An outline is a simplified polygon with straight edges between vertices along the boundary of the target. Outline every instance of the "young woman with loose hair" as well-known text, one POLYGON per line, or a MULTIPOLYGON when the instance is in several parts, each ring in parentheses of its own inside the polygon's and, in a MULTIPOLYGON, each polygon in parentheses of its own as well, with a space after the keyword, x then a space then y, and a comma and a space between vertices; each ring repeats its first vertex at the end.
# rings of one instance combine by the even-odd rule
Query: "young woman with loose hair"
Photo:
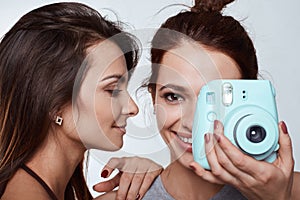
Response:
MULTIPOLYGON (((126 132, 126 120, 138 113, 138 108, 127 92, 127 85, 131 74, 138 61, 138 43, 132 35, 122 31, 118 24, 109 21, 104 18, 95 10, 83 4, 77 3, 56 3, 43 6, 33 10, 22 16, 12 28, 3 37, 0 44, 0 196, 1 200, 12 199, 74 199, 83 200, 92 199, 83 175, 83 161, 86 150, 92 148, 110 151, 121 149, 123 142, 123 137, 126 132)), ((127 187, 128 199, 136 199, 139 195, 139 187, 133 188, 127 187)), ((145 184, 149 186, 154 178, 161 170, 153 170, 149 175, 145 184)), ((146 162, 145 170, 156 165, 148 160, 142 159, 146 162)), ((127 159, 125 163, 129 165, 131 161, 127 159)), ((131 177, 128 184, 135 180, 131 177)), ((144 182, 137 182, 138 186, 144 182)))

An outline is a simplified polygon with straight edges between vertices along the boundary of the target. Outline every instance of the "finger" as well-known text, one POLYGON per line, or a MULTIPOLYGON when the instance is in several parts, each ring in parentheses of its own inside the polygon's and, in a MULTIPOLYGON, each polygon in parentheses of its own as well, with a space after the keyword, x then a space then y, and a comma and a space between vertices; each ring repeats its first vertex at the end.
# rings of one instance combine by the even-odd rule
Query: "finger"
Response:
MULTIPOLYGON (((215 147, 216 142, 214 139, 212 134, 207 134, 205 135, 205 139, 206 145, 205 143, 205 148, 207 159, 208 162, 211 170, 211 172, 214 176, 215 177, 223 182, 225 181, 221 179, 221 175, 225 176, 229 176, 229 174, 225 171, 222 168, 218 161, 218 159, 215 151, 215 147)), ((211 176, 210 178, 212 178, 211 176)))
POLYGON ((214 134, 223 135, 224 135, 224 127, 221 121, 218 120, 214 120, 214 134))
POLYGON ((124 158, 111 158, 108 162, 103 168, 101 173, 101 177, 104 178, 106 178, 110 176, 112 172, 116 169, 117 169, 121 170, 124 165, 124 158))
POLYGON ((208 163, 213 174, 218 176, 217 172, 220 172, 221 168, 221 166, 219 165, 217 157, 214 146, 216 142, 215 141, 212 134, 205 134, 205 150, 208 163))
POLYGON ((209 171, 206 170, 200 166, 197 162, 194 161, 190 163, 189 166, 194 172, 195 173, 203 179, 211 183, 220 184, 224 184, 224 182, 220 180, 216 177, 209 171))
POLYGON ((218 140, 216 140, 213 136, 223 135, 223 127, 221 123, 217 120, 215 120, 214 123, 214 134, 206 134, 205 137, 205 141, 206 143, 205 148, 208 162, 210 166, 212 174, 223 181, 225 181, 225 182, 233 178, 232 177, 227 171, 226 172, 220 164, 217 156, 215 147, 218 145, 218 140))
MULTIPOLYGON (((230 160, 218 144, 215 145, 215 150, 217 157, 218 161, 221 166, 227 173, 220 173, 222 174, 218 177, 222 180, 228 184, 238 187, 241 183, 252 183, 255 181, 254 178, 249 175, 243 171, 238 169, 239 168, 235 167, 231 160, 230 160)), ((217 139, 215 140, 221 140, 217 138, 220 136, 216 134, 215 134, 214 135, 217 139)))
POLYGON ((106 193, 99 196, 93 199, 94 200, 103 200, 112 199, 116 199, 116 191, 111 191, 113 192, 106 193))
MULTIPOLYGON (((223 151, 221 149, 218 144, 218 138, 219 138, 217 134, 213 134, 211 139, 213 139, 214 147, 214 152, 215 154, 213 160, 214 158, 214 161, 210 160, 210 165, 212 173, 220 180, 221 180, 226 183, 235 186, 239 185, 239 181, 227 170, 228 167, 232 169, 234 168, 233 164, 231 162, 227 157, 223 151)), ((208 158, 211 159, 213 158, 208 158)))
POLYGON ((285 122, 281 121, 279 124, 279 143, 280 147, 278 151, 278 156, 280 159, 282 161, 289 171, 292 169, 293 169, 294 163, 293 157, 292 144, 290 136, 289 136, 287 128, 285 122))
POLYGON ((216 120, 214 122, 214 138, 217 144, 215 146, 215 150, 218 160, 219 164, 227 171, 228 171, 228 174, 224 174, 222 178, 225 181, 233 185, 235 185, 240 184, 238 180, 247 181, 253 181, 253 178, 246 173, 245 173, 237 168, 228 157, 223 150, 219 144, 221 143, 220 138, 222 137, 234 147, 231 151, 241 151, 238 149, 233 145, 231 143, 224 134, 224 128, 223 124, 220 121, 216 120), (228 175, 226 176, 224 176, 224 175, 228 175))
POLYGON ((93 190, 94 190, 98 192, 107 192, 111 191, 117 187, 118 185, 119 187, 120 178, 122 173, 120 173, 122 172, 118 173, 115 177, 111 179, 97 184, 93 186, 93 190))
POLYGON ((115 199, 120 200, 118 199, 122 200, 126 199, 127 195, 128 192, 134 176, 134 173, 124 173, 123 171, 123 173, 120 180, 119 188, 117 192, 117 198, 115 199))
POLYGON ((218 144, 227 157, 232 163, 236 168, 253 177, 254 178, 260 178, 261 174, 265 174, 268 169, 273 166, 271 164, 266 162, 258 161, 252 157, 245 154, 238 148, 234 145, 231 142, 228 138, 223 135, 218 135, 218 144))
POLYGON ((134 200, 141 195, 139 194, 141 193, 139 193, 141 185, 142 185, 144 178, 145 174, 143 173, 138 173, 136 174, 135 174, 132 180, 129 190, 127 194, 127 198, 128 200, 132 200, 132 199, 134 200))
POLYGON ((140 186, 139 193, 138 192, 139 198, 137 199, 142 199, 152 184, 153 182, 160 173, 161 173, 162 169, 162 168, 157 169, 157 167, 154 168, 157 170, 149 172, 145 174, 142 185, 140 186))

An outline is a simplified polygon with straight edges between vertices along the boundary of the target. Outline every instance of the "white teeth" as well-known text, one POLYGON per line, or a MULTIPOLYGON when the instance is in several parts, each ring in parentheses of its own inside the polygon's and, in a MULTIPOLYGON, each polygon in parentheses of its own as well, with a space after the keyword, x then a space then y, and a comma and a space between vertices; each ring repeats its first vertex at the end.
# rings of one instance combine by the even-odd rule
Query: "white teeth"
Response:
POLYGON ((192 143, 192 138, 187 138, 180 136, 178 136, 183 142, 188 143, 192 143))

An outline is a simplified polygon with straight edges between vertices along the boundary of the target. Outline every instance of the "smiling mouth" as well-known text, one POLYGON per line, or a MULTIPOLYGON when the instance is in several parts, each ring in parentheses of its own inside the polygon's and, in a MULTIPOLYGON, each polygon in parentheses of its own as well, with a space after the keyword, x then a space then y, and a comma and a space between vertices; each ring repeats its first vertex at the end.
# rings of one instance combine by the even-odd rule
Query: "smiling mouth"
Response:
POLYGON ((192 138, 188 138, 180 136, 176 134, 176 135, 179 139, 185 143, 190 143, 191 145, 192 141, 192 138))
POLYGON ((180 134, 180 135, 176 132, 172 131, 172 132, 175 136, 176 138, 174 139, 178 141, 176 142, 187 152, 193 153, 192 152, 192 138, 190 134, 180 134), (184 135, 187 137, 182 136, 184 135))
POLYGON ((188 135, 190 136, 185 137, 181 135, 185 135, 183 134, 180 134, 180 135, 176 132, 175 131, 171 131, 178 139, 184 143, 189 144, 191 145, 192 143, 192 138, 189 134, 184 134, 187 135, 188 135))

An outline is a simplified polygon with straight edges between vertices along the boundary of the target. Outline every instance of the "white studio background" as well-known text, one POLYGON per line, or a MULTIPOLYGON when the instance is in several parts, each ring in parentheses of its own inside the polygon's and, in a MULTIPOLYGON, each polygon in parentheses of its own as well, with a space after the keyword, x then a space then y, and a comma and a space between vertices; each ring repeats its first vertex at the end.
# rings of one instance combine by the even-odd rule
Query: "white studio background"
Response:
MULTIPOLYGON (((294 155, 296 163, 295 168, 298 172, 300 169, 300 136, 298 127, 300 110, 300 94, 299 89, 300 83, 298 61, 300 49, 300 41, 298 37, 300 34, 300 17, 298 13, 300 6, 300 1, 296 0, 289 0, 285 1, 279 0, 238 0, 225 8, 225 13, 233 16, 241 22, 247 30, 253 40, 257 51, 260 70, 263 77, 272 81, 277 91, 277 104, 279 115, 279 119, 286 122, 293 141, 294 155)), ((174 6, 166 8, 159 12, 163 8, 168 5, 180 3, 192 6, 193 0, 153 0, 149 1, 133 0, 83 0, 78 1, 86 4, 98 10, 101 14, 106 15, 113 21, 117 19, 129 24, 129 28, 133 30, 143 30, 138 32, 140 38, 142 33, 144 43, 151 39, 151 31, 148 32, 145 28, 157 28, 168 17, 185 8, 181 6, 174 6)), ((126 156, 136 155, 148 157, 160 163, 164 166, 168 164, 169 158, 167 149, 157 133, 146 133, 154 131, 150 128, 143 129, 144 122, 139 115, 144 113, 140 112, 140 114, 131 121, 127 130, 128 134, 124 139, 124 146, 121 151, 113 153, 102 152, 93 150, 89 160, 87 180, 90 187, 101 180, 100 173, 103 166, 111 156, 126 156), (131 133, 132 126, 140 127, 140 133, 131 133), (135 137, 144 134, 148 136, 135 137)), ((0 35, 2 36, 22 15, 31 10, 44 4, 53 3, 59 1, 33 0, 29 0, 22 2, 15 0, 1 2, 0 23, 0 35)), ((149 55, 146 49, 144 52, 139 66, 149 66, 149 55)), ((138 72, 136 76, 141 76, 138 72)))

